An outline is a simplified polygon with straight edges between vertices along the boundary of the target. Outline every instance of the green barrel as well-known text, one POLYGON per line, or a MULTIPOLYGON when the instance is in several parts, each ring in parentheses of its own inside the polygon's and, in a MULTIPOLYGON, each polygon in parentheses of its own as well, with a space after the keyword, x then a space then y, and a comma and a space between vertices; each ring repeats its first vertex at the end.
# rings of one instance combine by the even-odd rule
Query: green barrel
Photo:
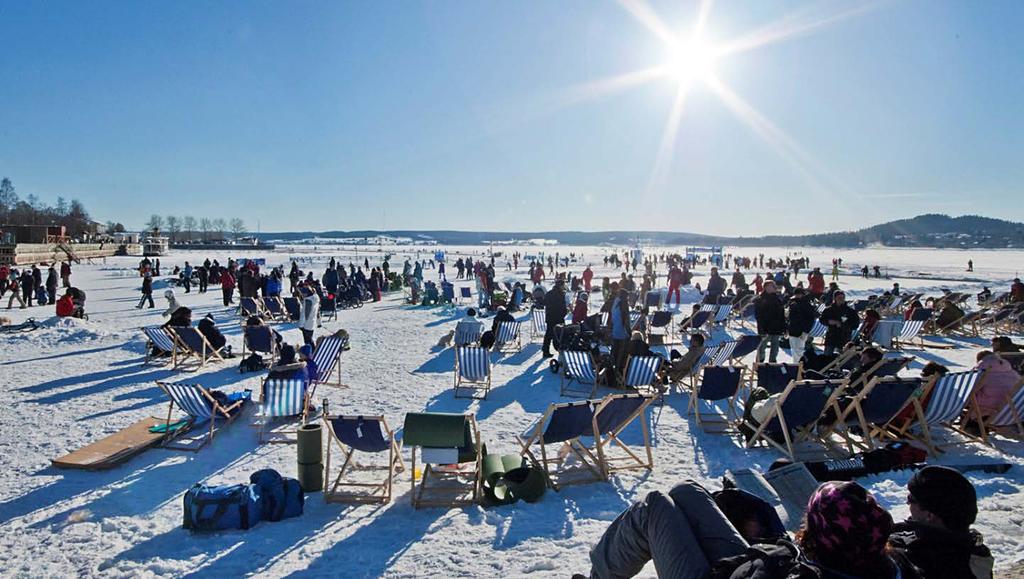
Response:
POLYGON ((530 503, 540 500, 546 489, 546 479, 542 471, 532 466, 528 465, 506 471, 503 481, 514 500, 523 500, 530 503))
POLYGON ((509 454, 511 455, 485 455, 482 460, 482 469, 483 489, 490 504, 509 504, 517 499, 510 493, 504 477, 506 472, 521 467, 523 463, 521 455, 509 454))
POLYGON ((308 424, 300 427, 297 434, 298 478, 301 486, 305 492, 315 492, 323 489, 323 470, 322 459, 323 455, 322 442, 322 424, 308 424))

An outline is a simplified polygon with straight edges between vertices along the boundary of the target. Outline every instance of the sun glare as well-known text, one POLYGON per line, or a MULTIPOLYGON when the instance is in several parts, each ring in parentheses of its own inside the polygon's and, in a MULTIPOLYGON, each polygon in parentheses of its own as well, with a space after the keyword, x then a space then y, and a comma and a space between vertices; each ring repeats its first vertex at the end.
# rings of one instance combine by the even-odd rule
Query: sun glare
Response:
POLYGON ((702 80, 714 74, 714 66, 717 55, 715 47, 699 38, 692 38, 675 43, 671 48, 668 59, 665 65, 666 72, 682 84, 688 84, 696 80, 702 80))

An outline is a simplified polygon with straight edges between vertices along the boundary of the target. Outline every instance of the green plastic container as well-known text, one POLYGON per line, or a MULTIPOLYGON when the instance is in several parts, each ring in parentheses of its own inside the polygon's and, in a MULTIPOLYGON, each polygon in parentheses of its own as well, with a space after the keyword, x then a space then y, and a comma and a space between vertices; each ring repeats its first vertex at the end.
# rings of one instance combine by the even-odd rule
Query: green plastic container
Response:
POLYGON ((298 479, 305 492, 313 492, 323 490, 323 471, 322 424, 308 424, 300 427, 297 433, 297 455, 298 479))

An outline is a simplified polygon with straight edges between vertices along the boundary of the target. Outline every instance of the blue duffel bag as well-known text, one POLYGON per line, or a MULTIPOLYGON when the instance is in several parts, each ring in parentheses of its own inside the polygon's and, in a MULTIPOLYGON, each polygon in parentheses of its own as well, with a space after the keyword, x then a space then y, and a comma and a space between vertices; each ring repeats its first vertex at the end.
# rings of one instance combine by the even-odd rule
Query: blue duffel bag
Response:
POLYGON ((246 484, 215 486, 196 484, 184 494, 184 518, 183 527, 195 531, 208 531, 232 529, 249 529, 263 518, 263 502, 260 495, 261 490, 259 486, 246 484))
POLYGON ((298 480, 290 478, 284 478, 275 469, 265 469, 252 473, 249 481, 255 486, 259 487, 263 506, 262 517, 268 521, 276 521, 301 515, 304 507, 304 493, 298 480))

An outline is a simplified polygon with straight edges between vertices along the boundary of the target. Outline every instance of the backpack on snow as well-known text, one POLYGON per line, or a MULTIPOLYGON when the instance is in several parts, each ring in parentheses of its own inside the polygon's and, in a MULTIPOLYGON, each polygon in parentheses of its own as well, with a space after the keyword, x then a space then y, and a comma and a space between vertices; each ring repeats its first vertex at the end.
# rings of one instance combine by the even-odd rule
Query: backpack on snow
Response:
POLYGON ((290 478, 284 478, 275 469, 265 469, 253 473, 250 477, 250 483, 260 489, 259 493, 262 499, 262 518, 272 522, 301 515, 304 507, 304 493, 298 480, 290 478))
POLYGON ((183 527, 195 531, 208 531, 232 529, 249 529, 262 519, 263 505, 260 495, 260 486, 244 484, 213 486, 196 484, 184 494, 184 514, 183 527))
POLYGON ((262 370, 267 368, 267 364, 259 354, 254 353, 243 359, 242 360, 239 365, 239 370, 241 373, 254 372, 262 370))

